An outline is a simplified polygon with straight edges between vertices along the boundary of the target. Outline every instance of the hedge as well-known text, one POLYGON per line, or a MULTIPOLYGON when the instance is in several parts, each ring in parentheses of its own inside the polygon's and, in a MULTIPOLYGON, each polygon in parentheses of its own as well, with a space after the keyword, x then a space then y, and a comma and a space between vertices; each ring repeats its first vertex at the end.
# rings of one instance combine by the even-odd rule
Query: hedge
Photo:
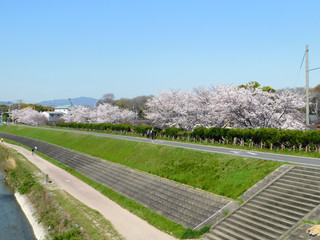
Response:
POLYGON ((154 129, 155 133, 158 134, 162 131, 160 128, 154 127, 147 125, 142 125, 136 126, 131 124, 123 123, 118 124, 104 123, 97 124, 93 123, 76 123, 73 122, 69 123, 59 123, 55 126, 77 129, 93 130, 100 131, 109 131, 128 132, 132 132, 145 135, 146 134, 148 130, 154 129))

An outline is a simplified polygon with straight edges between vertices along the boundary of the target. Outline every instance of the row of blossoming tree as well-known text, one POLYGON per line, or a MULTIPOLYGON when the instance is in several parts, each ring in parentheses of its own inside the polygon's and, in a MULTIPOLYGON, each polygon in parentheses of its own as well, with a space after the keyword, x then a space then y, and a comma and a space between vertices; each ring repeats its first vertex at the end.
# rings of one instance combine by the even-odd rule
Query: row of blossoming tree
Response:
POLYGON ((29 125, 40 125, 44 124, 46 120, 44 116, 44 115, 37 111, 32 109, 31 107, 26 107, 28 108, 12 110, 11 117, 14 122, 17 122, 29 125))
MULTIPOLYGON (((124 109, 120 109, 119 107, 106 103, 103 104, 99 104, 97 107, 77 106, 71 106, 69 114, 65 114, 62 119, 66 122, 87 123, 111 123, 115 124, 118 123, 129 122, 137 116, 134 112, 124 109)), ((13 121, 25 124, 32 125, 40 125, 45 123, 45 116, 29 107, 24 109, 18 110, 13 110, 11 116, 13 121)))
POLYGON ((303 109, 305 106, 305 101, 304 96, 288 91, 284 91, 279 94, 271 91, 263 91, 262 88, 256 87, 251 83, 245 87, 241 87, 221 85, 217 87, 209 89, 204 89, 200 88, 193 91, 164 91, 147 102, 147 118, 152 119, 156 125, 162 128, 173 127, 184 129, 189 131, 199 126, 208 127, 226 127, 231 125, 238 128, 250 128, 254 129, 265 128, 288 129, 305 129, 303 109))
MULTIPOLYGON (((160 92, 158 96, 148 100, 147 104, 146 117, 153 120, 154 125, 163 129, 169 127, 174 127, 189 131, 199 126, 224 128, 228 126, 232 126, 236 128, 245 128, 254 129, 265 128, 288 129, 305 129, 303 109, 305 105, 304 96, 288 91, 277 93, 270 91, 265 91, 261 88, 257 87, 253 84, 249 84, 245 87, 241 87, 221 85, 217 87, 209 89, 199 88, 192 91, 166 91, 160 92)), ((64 121, 68 123, 72 122, 81 123, 127 123, 136 118, 136 114, 129 110, 120 108, 109 103, 100 104, 96 107, 74 106, 70 107, 70 113, 63 116, 64 121)), ((29 108, 25 109, 12 111, 12 118, 16 121, 27 124, 36 125, 43 123, 43 118, 41 114, 29 108)))
POLYGON ((114 123, 112 124, 121 123, 126 123, 131 121, 136 118, 136 114, 129 110, 125 109, 121 109, 108 103, 103 103, 105 104, 100 104, 96 107, 78 106, 72 106, 70 109, 70 113, 63 116, 65 122, 88 123, 114 123))

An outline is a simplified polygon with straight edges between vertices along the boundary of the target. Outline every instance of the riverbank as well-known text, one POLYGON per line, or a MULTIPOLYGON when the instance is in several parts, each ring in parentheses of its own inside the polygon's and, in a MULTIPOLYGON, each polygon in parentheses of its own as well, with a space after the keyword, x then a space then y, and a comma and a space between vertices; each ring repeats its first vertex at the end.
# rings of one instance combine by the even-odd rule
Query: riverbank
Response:
MULTIPOLYGON (((46 161, 36 155, 32 155, 30 151, 18 146, 5 143, 0 144, 0 158, 5 161, 1 161, 1 167, 6 174, 6 181, 12 189, 17 189, 22 195, 16 195, 17 199, 12 193, 13 198, 18 210, 23 216, 28 225, 33 238, 22 238, 20 240, 39 239, 65 239, 100 240, 104 239, 113 240, 122 240, 124 239, 113 227, 110 222, 103 217, 99 212, 88 207, 57 186, 51 177, 47 182, 46 174, 51 172, 39 168, 40 161, 46 161), (48 238, 43 236, 42 228, 35 223, 40 220, 45 229, 50 228, 47 232, 48 238), (30 224, 26 216, 29 216, 30 224), (25 213, 27 214, 22 214, 22 208, 25 213), (36 211, 37 215, 32 214, 36 211)), ((21 238, 0 238, 1 239, 19 239, 21 238)))
POLYGON ((48 235, 48 231, 45 228, 45 227, 38 223, 38 222, 35 216, 34 217, 35 210, 32 204, 26 195, 22 195, 18 193, 14 193, 15 197, 22 210, 26 216, 29 222, 32 227, 34 234, 37 239, 38 240, 45 240, 47 235, 48 235))
MULTIPOLYGON (((20 154, 25 156, 28 160, 40 169, 42 173, 47 174, 54 185, 56 185, 59 190, 64 190, 72 196, 83 203, 90 208, 90 211, 103 217, 104 221, 110 220, 113 226, 110 225, 105 223, 101 224, 96 224, 95 228, 99 228, 98 230, 110 239, 144 240, 150 239, 157 240, 174 240, 175 238, 155 228, 149 224, 118 205, 91 187, 60 168, 50 163, 37 155, 32 155, 31 151, 19 146, 4 142, 3 144, 10 148, 17 150, 20 154), (122 235, 122 237, 114 231, 113 227, 122 235)), ((77 201, 76 205, 75 214, 90 215, 88 208, 84 209, 77 201)), ((87 224, 92 226, 94 221, 87 221, 85 223, 81 223, 80 226, 87 224)), ((92 237, 90 239, 104 239, 106 238, 92 237)), ((90 218, 97 217, 92 215, 88 216, 90 218)))

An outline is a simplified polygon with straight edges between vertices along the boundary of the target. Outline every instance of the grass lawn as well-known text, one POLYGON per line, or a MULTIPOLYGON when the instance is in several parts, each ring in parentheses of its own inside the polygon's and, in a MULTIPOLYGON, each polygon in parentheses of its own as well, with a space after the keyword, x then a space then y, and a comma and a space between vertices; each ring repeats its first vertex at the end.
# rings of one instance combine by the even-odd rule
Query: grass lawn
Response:
POLYGON ((0 127, 0 131, 24 136, 48 142, 114 162, 133 168, 195 187, 223 196, 236 199, 249 188, 277 168, 282 165, 282 163, 270 161, 204 152, 197 151, 167 146, 158 145, 150 143, 142 143, 101 137, 49 130, 39 129, 34 129, 15 126, 0 127))

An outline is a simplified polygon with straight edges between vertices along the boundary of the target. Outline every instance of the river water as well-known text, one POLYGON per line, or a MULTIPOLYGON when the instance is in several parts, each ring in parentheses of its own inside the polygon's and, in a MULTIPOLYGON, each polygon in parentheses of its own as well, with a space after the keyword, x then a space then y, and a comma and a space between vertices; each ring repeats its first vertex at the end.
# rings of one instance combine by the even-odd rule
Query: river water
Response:
POLYGON ((27 219, 20 206, 17 202, 15 197, 13 193, 11 193, 5 185, 3 181, 3 176, 1 172, 0 173, 0 231, 0 240, 36 240, 32 228, 27 219))

